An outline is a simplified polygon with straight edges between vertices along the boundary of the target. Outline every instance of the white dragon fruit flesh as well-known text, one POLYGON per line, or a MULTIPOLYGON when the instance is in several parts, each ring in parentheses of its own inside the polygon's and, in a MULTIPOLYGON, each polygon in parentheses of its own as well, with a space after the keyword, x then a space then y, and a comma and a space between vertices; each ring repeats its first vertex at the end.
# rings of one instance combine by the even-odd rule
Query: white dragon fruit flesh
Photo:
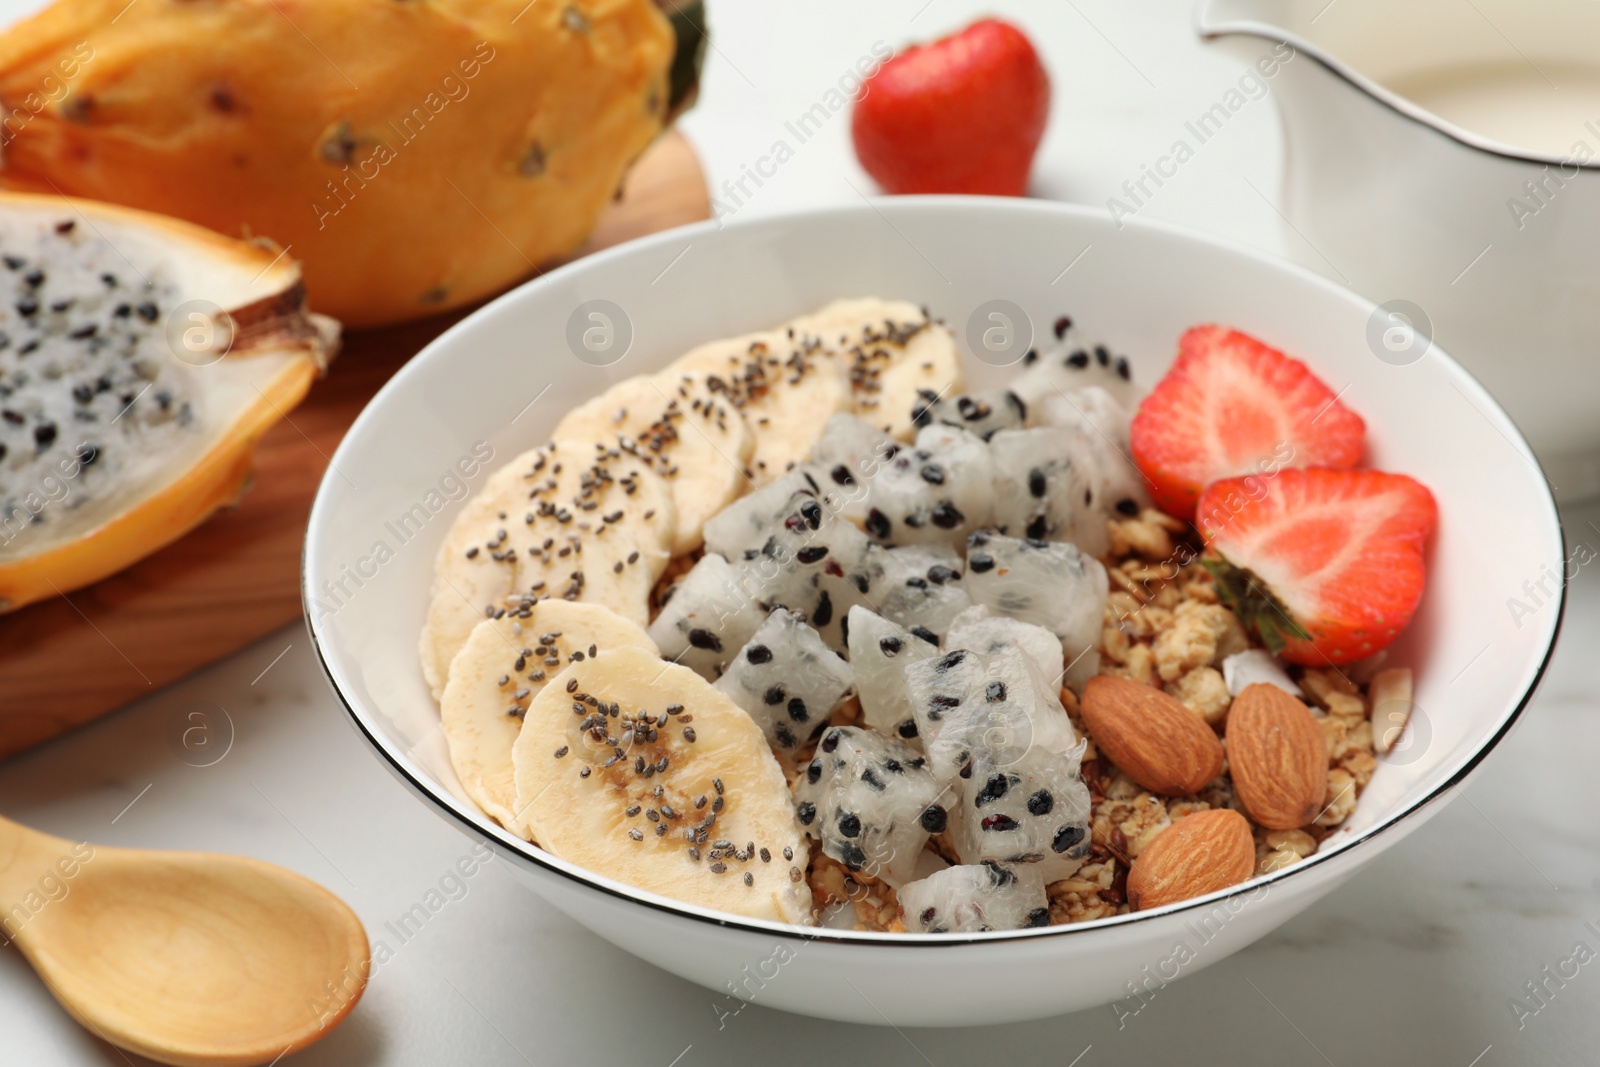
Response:
POLYGON ((1009 388, 1019 396, 1030 410, 1050 395, 1095 386, 1105 389, 1126 409, 1136 408, 1144 392, 1133 380, 1127 357, 1113 354, 1103 343, 1091 346, 1065 345, 1028 359, 1022 372, 1009 383, 1009 388))
POLYGON ((816 498, 817 486, 804 471, 792 471, 732 502, 705 522, 703 528, 706 549, 735 562, 762 548, 778 524, 808 498, 816 498))
POLYGON ((1090 794, 1080 775, 1082 745, 1062 754, 1034 746, 1021 759, 1006 764, 985 751, 977 753, 961 782, 962 799, 957 817, 952 821, 955 850, 964 864, 994 861, 1037 867, 1047 884, 1073 875, 1091 849, 1088 827, 1090 794))
POLYGON ((805 832, 820 842, 823 851, 852 871, 860 872, 897 886, 913 877, 930 835, 946 829, 949 806, 955 803, 956 791, 930 774, 920 753, 891 737, 853 727, 834 727, 827 732, 795 787, 797 817, 805 832))
POLYGON ((1044 397, 1030 412, 1035 426, 1053 426, 1079 432, 1081 446, 1085 448, 1099 474, 1098 504, 1107 516, 1133 517, 1150 504, 1146 481, 1131 460, 1130 432, 1131 414, 1107 391, 1097 385, 1044 397))
POLYGON ((1034 864, 1012 867, 993 863, 955 865, 899 888, 898 897, 906 930, 915 933, 952 933, 1018 929, 1049 925, 1049 914, 1045 884, 1034 864))
POLYGON ((877 543, 903 545, 937 542, 959 547, 970 532, 988 526, 991 520, 994 474, 989 449, 981 439, 960 429, 936 424, 919 430, 914 446, 903 448, 884 464, 870 486, 868 511, 863 528, 877 543))
POLYGON ((1022 428, 1027 418, 1027 406, 1017 394, 1007 389, 974 394, 963 394, 951 397, 941 397, 931 390, 921 390, 912 412, 912 424, 918 428, 934 425, 944 425, 960 428, 986 441, 999 430, 1022 428))
POLYGON ((996 614, 984 605, 975 605, 956 615, 946 635, 945 644, 946 649, 969 649, 987 655, 993 655, 1007 649, 1014 649, 1024 654, 1035 668, 1039 679, 1052 691, 1058 691, 1064 671, 1064 663, 1060 641, 1050 631, 1022 620, 996 614))
POLYGON ((1061 641, 1067 665, 1064 683, 1076 692, 1099 670, 1098 647, 1109 583, 1104 566, 1069 543, 1020 539, 981 531, 969 537, 964 588, 974 603, 984 604, 994 612, 1040 626, 1055 634, 1061 641))
POLYGON ((919 736, 934 775, 952 782, 980 755, 1001 766, 1020 761, 1031 750, 1040 746, 1056 752, 1069 751, 1076 742, 1075 732, 1059 700, 1037 673, 1033 663, 1019 650, 1007 646, 987 655, 963 648, 905 667, 907 686, 919 736))
POLYGON ((956 549, 947 545, 928 544, 886 549, 874 545, 868 554, 868 568, 872 575, 870 602, 878 613, 934 644, 938 643, 957 614, 971 606, 972 601, 960 582, 965 561, 956 549))
POLYGON ((801 468, 810 475, 817 488, 817 493, 827 510, 859 525, 865 521, 869 508, 870 486, 885 463, 903 447, 871 423, 854 415, 840 413, 830 417, 812 450, 810 460, 801 468))
POLYGON ((874 547, 860 530, 844 519, 830 515, 814 496, 803 492, 793 497, 792 508, 769 520, 761 547, 747 550, 737 563, 746 585, 761 606, 768 611, 782 607, 802 614, 830 648, 841 651, 846 648, 845 620, 851 605, 868 602, 873 573, 868 554, 874 547))
POLYGON ((917 738, 917 727, 906 680, 906 668, 909 664, 940 655, 938 645, 861 606, 853 606, 850 611, 848 621, 849 658, 865 724, 886 735, 911 740, 917 738))
POLYGON ((660 611, 647 631, 665 658, 688 667, 709 680, 715 680, 730 657, 754 634, 767 615, 757 603, 740 571, 720 555, 707 552, 672 589, 660 611))
POLYGON ((793 750, 820 731, 855 681, 850 666, 823 643, 818 633, 791 611, 775 609, 728 665, 714 685, 748 713, 762 729, 773 748, 785 752, 793 750))
POLYGON ((1104 555, 1110 545, 1101 497, 1102 477, 1092 453, 1079 431, 1058 427, 998 431, 989 442, 995 472, 993 517, 996 528, 1002 533, 1039 540, 1072 542, 1090 556, 1104 555))

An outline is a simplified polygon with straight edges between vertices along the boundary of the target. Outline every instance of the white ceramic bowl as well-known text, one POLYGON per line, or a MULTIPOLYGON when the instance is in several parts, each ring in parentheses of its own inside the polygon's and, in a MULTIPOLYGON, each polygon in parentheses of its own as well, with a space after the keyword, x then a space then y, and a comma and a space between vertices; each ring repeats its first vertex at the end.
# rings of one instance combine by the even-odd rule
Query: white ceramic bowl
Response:
MULTIPOLYGON (((616 945, 708 988, 786 1010, 867 1024, 960 1025, 1014 1021, 1101 1005, 1206 966, 1248 944, 1320 898, 1437 812, 1511 726, 1530 699, 1554 644, 1564 602, 1562 531, 1537 464, 1511 422, 1466 371, 1437 349, 1406 367, 1380 361, 1365 340, 1373 305, 1307 271, 1171 228, 1136 221, 1118 230, 1100 213, 1041 201, 906 197, 823 211, 673 231, 589 257, 525 285, 456 325, 408 364, 376 397, 342 442, 313 507, 303 564, 309 628, 333 688, 386 765, 425 802, 472 837, 489 841, 539 896, 616 945), (868 294, 922 301, 961 334, 975 307, 997 297, 1018 303, 1045 334, 1059 312, 1131 357, 1136 375, 1149 383, 1163 372, 1183 328, 1208 320, 1233 324, 1306 359, 1368 421, 1371 464, 1420 477, 1436 494, 1441 511, 1424 604, 1392 659, 1416 667, 1418 708, 1401 751, 1384 760, 1348 824, 1313 858, 1239 888, 1156 910, 1074 926, 989 934, 912 936, 809 930, 715 914, 587 873, 503 831, 468 801, 454 776, 415 651, 436 549, 466 490, 481 486, 486 469, 540 443, 564 411, 623 377, 658 368, 699 341, 769 325, 840 296, 868 294), (602 299, 623 308, 633 336, 623 358, 604 368, 574 357, 566 339, 575 308, 602 299)), ((979 386, 1001 382, 1007 373, 973 360, 969 377, 979 386)))

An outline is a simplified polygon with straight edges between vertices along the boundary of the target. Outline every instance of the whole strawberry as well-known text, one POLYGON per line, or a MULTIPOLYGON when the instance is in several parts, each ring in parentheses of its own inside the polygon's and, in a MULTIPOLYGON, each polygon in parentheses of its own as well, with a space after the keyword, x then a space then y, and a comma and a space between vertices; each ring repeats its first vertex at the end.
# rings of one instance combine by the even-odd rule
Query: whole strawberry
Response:
POLYGON ((1019 29, 998 19, 978 21, 959 33, 925 46, 914 46, 888 61, 868 80, 852 114, 852 137, 860 164, 889 193, 958 193, 1023 196, 1033 158, 1044 130, 1049 110, 1050 81, 1031 42, 1019 29))

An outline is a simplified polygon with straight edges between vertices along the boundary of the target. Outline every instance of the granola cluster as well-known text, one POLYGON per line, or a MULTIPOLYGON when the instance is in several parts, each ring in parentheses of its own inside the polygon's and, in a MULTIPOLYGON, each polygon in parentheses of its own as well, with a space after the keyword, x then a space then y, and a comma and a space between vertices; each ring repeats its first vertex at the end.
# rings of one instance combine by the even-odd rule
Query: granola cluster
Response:
MULTIPOLYGON (((1112 545, 1106 562, 1111 584, 1101 641, 1101 672, 1159 687, 1220 731, 1232 700, 1221 670, 1223 659, 1254 646, 1235 614, 1220 603, 1212 577, 1201 564, 1187 524, 1151 508, 1136 517, 1108 522, 1112 545)), ((1089 921, 1127 913, 1126 882, 1131 863, 1167 827, 1188 814, 1213 808, 1231 808, 1250 819, 1235 796, 1228 769, 1194 796, 1168 797, 1145 791, 1099 753, 1082 720, 1072 691, 1060 695, 1079 736, 1088 738, 1082 773, 1091 793, 1092 854, 1074 876, 1047 886, 1051 925, 1089 921)), ((1331 668, 1296 670, 1295 676, 1328 744, 1328 780, 1323 810, 1308 827, 1291 830, 1269 830, 1251 823, 1256 845, 1256 875, 1277 871, 1313 854, 1321 841, 1349 816, 1376 767, 1369 703, 1363 687, 1349 675, 1331 668)), ((903 932, 893 889, 862 873, 852 873, 814 848, 808 876, 819 909, 849 901, 858 930, 903 932)), ((835 715, 836 724, 854 724, 860 707, 851 699, 835 715)), ((951 862, 958 862, 944 835, 936 835, 929 845, 951 862)))

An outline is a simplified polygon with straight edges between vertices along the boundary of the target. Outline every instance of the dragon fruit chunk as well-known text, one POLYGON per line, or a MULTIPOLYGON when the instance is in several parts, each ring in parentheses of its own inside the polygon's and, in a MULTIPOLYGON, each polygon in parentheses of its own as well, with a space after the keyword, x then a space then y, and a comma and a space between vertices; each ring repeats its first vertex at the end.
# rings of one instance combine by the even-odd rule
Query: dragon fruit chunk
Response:
POLYGON ((874 547, 860 531, 844 519, 829 515, 815 497, 803 493, 794 499, 794 507, 771 520, 760 548, 746 550, 738 565, 748 588, 761 606, 768 611, 781 607, 804 614, 829 647, 841 652, 846 646, 845 618, 852 605, 867 602, 872 583, 869 553, 874 547))
POLYGON ((1150 504, 1146 481, 1131 460, 1130 434, 1131 414, 1104 388, 1091 386, 1045 397, 1033 409, 1034 425, 1060 427, 1077 432, 1100 475, 1099 503, 1107 516, 1133 517, 1150 504))
POLYGON ((962 798, 958 816, 953 821, 953 844, 963 863, 1000 862, 1031 866, 1038 870, 1047 884, 1073 875, 1091 850, 1088 826, 1091 797, 1080 775, 1082 745, 1063 755, 1035 745, 1021 759, 1004 764, 988 751, 975 753, 968 776, 961 780, 962 798))
POLYGON ((943 425, 959 428, 986 441, 999 430, 1022 428, 1026 421, 1028 407, 1017 394, 1009 390, 996 390, 975 394, 966 394, 945 398, 930 390, 921 390, 912 411, 912 424, 919 428, 934 425, 943 425))
POLYGON ((1072 542, 1090 556, 1104 556, 1110 545, 1100 493, 1103 478, 1089 448, 1078 432, 1057 426, 997 432, 989 443, 995 470, 994 524, 1002 533, 1039 540, 1072 542))
POLYGON ((707 552, 673 588, 648 631, 664 658, 689 667, 708 680, 715 680, 730 657, 758 629, 765 617, 738 570, 720 555, 707 552))
POLYGON ((919 430, 914 446, 900 449, 882 468, 870 485, 869 508, 863 528, 878 543, 901 545, 937 542, 959 547, 967 535, 990 524, 994 477, 992 460, 984 441, 960 429, 938 425, 919 430))
POLYGON ((951 933, 1019 929, 1049 925, 1049 913, 1045 885, 1035 864, 1011 867, 993 863, 953 866, 901 887, 897 892, 907 932, 919 933, 951 933))
POLYGON ((759 550, 772 535, 776 526, 805 500, 817 497, 817 486, 804 471, 791 471, 779 477, 771 483, 735 500, 705 522, 703 532, 707 551, 718 553, 736 562, 752 550, 759 550))
POLYGON ((908 664, 938 656, 938 646, 912 634, 904 628, 859 605, 851 608, 848 625, 849 657, 865 724, 885 735, 910 740, 917 738, 917 727, 908 690, 905 669, 908 664))
POLYGON ((934 774, 946 782, 964 776, 971 761, 980 753, 1002 766, 1021 760, 1028 751, 1041 746, 1061 753, 1077 743, 1075 733, 1061 703, 1039 677, 1030 659, 1014 648, 1004 648, 988 656, 962 648, 937 658, 911 664, 905 670, 908 690, 922 746, 934 774))
POLYGON ((1106 345, 1063 345, 1027 362, 1024 370, 1008 385, 1031 410, 1051 395, 1093 387, 1104 389, 1126 409, 1136 408, 1144 390, 1133 381, 1130 364, 1125 356, 1114 355, 1106 345))
POLYGON ((869 551, 867 566, 872 575, 873 599, 877 613, 936 645, 956 615, 971 606, 971 600, 961 583, 964 562, 958 550, 946 545, 930 544, 886 549, 874 545, 869 551))
POLYGON ((815 481, 819 498, 830 513, 839 515, 859 526, 865 521, 869 507, 870 486, 883 464, 893 457, 902 446, 869 422, 854 415, 841 413, 830 417, 811 453, 810 459, 802 468, 815 481))
POLYGON ((1108 593, 1108 579, 1104 566, 1069 543, 1026 540, 980 531, 968 539, 967 571, 962 584, 974 603, 986 604, 993 612, 1037 625, 1055 634, 1061 641, 1068 668, 1063 682, 1076 693, 1099 669, 1098 647, 1108 593))
POLYGON ((933 777, 920 753, 890 737, 853 727, 835 727, 827 732, 795 787, 796 815, 806 833, 818 840, 824 852, 854 872, 861 872, 896 887, 913 878, 930 835, 946 829, 949 806, 955 803, 956 792, 933 777))
POLYGON ((829 716, 854 683, 850 666, 824 644, 816 632, 791 611, 777 609, 765 620, 729 664, 715 685, 751 716, 764 732, 773 748, 782 752, 790 752, 825 727, 829 716))
POLYGON ((1064 669, 1063 655, 1060 641, 1054 634, 1040 626, 993 612, 985 605, 974 605, 956 615, 949 626, 944 643, 948 649, 965 648, 990 656, 1007 648, 1014 648, 1026 655, 1046 682, 1057 683, 1064 669))

